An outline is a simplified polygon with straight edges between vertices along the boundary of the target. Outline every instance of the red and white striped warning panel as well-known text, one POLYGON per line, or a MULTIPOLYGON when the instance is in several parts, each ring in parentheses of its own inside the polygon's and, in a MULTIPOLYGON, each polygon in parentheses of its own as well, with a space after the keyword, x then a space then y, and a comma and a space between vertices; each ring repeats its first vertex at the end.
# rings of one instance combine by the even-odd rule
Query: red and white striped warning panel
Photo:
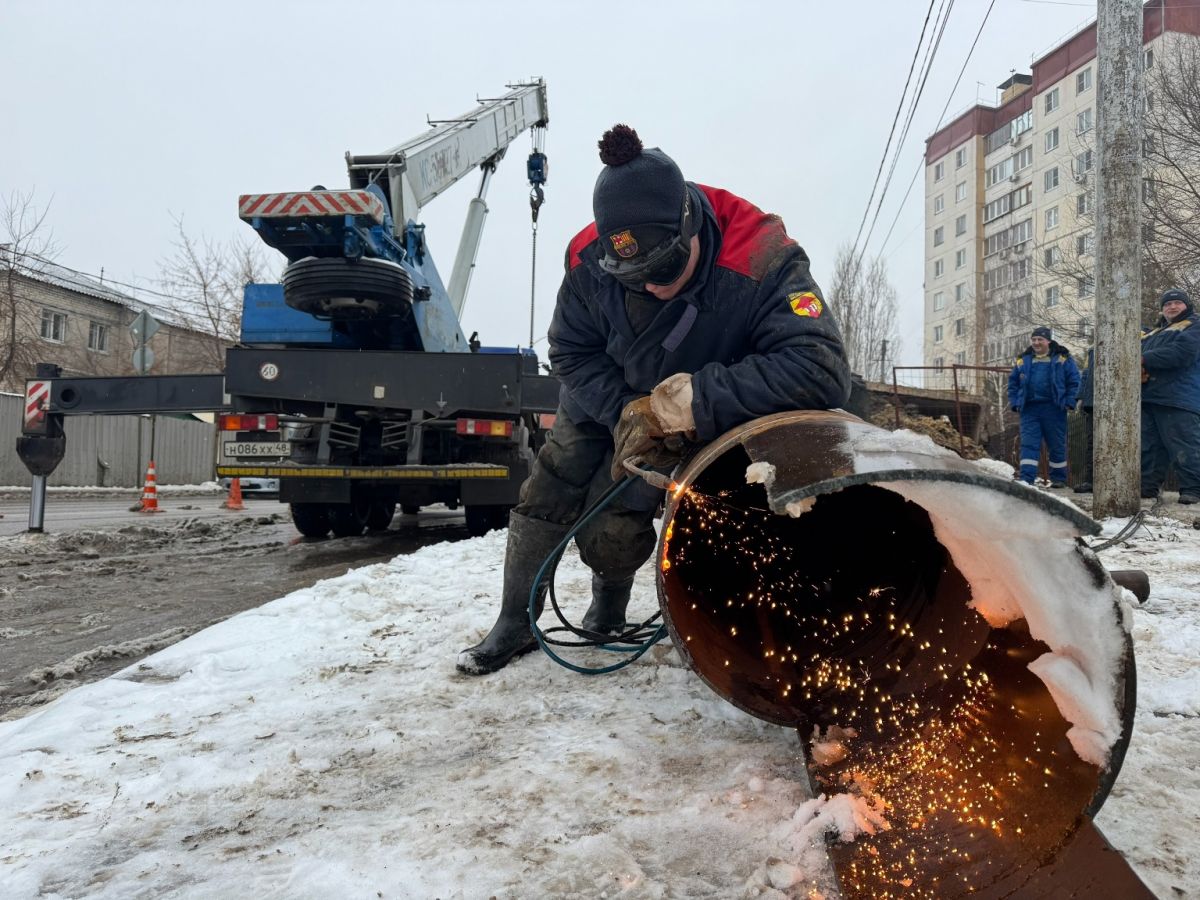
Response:
POLYGON ((356 190, 342 190, 255 194, 241 195, 239 199, 239 217, 245 220, 260 217, 284 217, 366 215, 382 225, 384 214, 383 204, 378 197, 366 191, 356 190))
POLYGON ((47 380, 38 381, 32 380, 26 382, 26 390, 23 431, 27 433, 44 433, 46 429, 46 419, 50 396, 51 382, 47 380))

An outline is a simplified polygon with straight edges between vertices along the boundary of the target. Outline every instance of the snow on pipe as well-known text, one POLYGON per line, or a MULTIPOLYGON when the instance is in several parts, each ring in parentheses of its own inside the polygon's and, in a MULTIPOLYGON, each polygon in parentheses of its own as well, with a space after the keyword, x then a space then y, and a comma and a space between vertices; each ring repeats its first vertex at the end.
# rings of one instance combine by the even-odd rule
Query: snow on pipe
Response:
POLYGON ((1130 737, 1136 697, 1129 597, 1079 539, 1100 527, 1076 508, 935 446, 926 436, 881 430, 843 412, 801 411, 758 419, 717 439, 689 462, 669 496, 658 553, 658 591, 666 625, 687 663, 724 699, 764 720, 801 729, 815 789, 852 805, 861 834, 830 850, 845 898, 1008 896, 1043 880, 1068 897, 1087 881, 1087 896, 1152 897, 1090 823, 1117 777, 1130 737))

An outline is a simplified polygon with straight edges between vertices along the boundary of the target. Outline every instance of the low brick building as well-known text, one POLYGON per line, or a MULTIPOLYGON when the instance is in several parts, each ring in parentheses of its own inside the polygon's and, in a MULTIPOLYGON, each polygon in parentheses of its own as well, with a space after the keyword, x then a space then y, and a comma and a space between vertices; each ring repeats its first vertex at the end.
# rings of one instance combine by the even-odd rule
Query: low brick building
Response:
POLYGON ((57 363, 70 375, 135 375, 132 358, 135 344, 128 327, 143 309, 160 322, 160 330, 148 341, 154 357, 151 374, 220 372, 225 343, 213 336, 187 327, 171 311, 142 302, 99 281, 49 261, 28 254, 14 257, 7 245, 0 245, 0 391, 23 393, 25 380, 30 377, 37 362, 57 363))

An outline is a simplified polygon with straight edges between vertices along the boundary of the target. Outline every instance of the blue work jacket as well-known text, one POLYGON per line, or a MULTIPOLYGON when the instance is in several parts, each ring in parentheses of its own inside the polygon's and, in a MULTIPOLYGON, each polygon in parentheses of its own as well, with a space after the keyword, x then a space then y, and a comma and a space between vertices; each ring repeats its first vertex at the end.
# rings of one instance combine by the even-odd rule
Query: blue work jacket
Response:
POLYGON ((1194 412, 1200 412, 1200 324, 1194 312, 1169 324, 1161 317, 1156 328, 1144 334, 1141 342, 1142 364, 1149 377, 1142 385, 1142 402, 1182 408, 1194 412))
MULTIPOLYGON (((1077 365, 1067 349, 1051 340, 1049 352, 1050 362, 1038 364, 1051 366, 1052 401, 1055 405, 1064 409, 1075 407, 1080 385, 1080 375, 1077 365)), ((1032 399, 1028 396, 1034 357, 1033 347, 1029 347, 1017 359, 1010 373, 1008 385, 1008 397, 1010 407, 1019 411, 1032 399)))

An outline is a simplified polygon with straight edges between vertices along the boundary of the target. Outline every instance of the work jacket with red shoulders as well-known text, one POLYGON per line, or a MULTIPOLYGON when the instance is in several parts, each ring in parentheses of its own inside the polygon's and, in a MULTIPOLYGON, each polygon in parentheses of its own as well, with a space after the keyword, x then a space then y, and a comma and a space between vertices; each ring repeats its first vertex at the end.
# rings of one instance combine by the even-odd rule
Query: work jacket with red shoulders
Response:
POLYGON ((551 369, 561 382, 560 403, 573 422, 595 421, 613 429, 626 402, 648 394, 661 380, 680 372, 692 374, 694 416, 698 438, 705 442, 750 419, 785 410, 835 408, 847 403, 851 377, 836 321, 810 274, 808 257, 786 233, 781 219, 724 190, 688 183, 694 206, 704 211, 700 231, 700 259, 692 279, 678 296, 666 302, 645 330, 635 334, 626 312, 625 288, 598 266, 603 251, 594 222, 576 236, 568 246, 566 269, 549 332, 551 369))

